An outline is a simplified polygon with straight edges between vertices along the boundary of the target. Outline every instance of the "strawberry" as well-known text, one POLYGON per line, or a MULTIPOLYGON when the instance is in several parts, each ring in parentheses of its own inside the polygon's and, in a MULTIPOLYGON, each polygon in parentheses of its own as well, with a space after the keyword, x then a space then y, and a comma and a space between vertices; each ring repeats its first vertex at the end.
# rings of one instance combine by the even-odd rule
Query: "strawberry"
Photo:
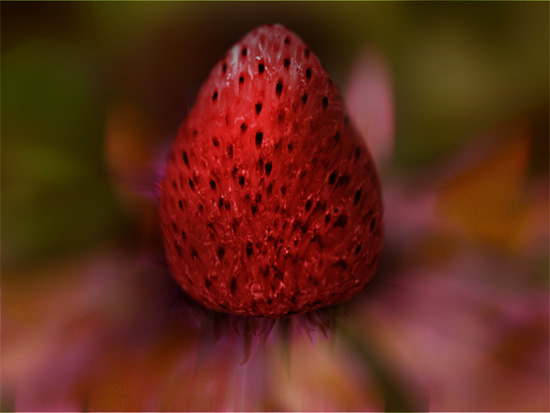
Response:
POLYGON ((378 263, 382 244, 382 211, 380 187, 374 165, 366 146, 347 116, 340 94, 317 57, 298 36, 278 24, 257 28, 232 47, 213 69, 200 91, 194 107, 180 129, 171 149, 164 177, 160 185, 160 220, 167 257, 172 274, 188 294, 208 308, 235 314, 276 318, 301 313, 347 300, 362 289, 373 275, 378 263))

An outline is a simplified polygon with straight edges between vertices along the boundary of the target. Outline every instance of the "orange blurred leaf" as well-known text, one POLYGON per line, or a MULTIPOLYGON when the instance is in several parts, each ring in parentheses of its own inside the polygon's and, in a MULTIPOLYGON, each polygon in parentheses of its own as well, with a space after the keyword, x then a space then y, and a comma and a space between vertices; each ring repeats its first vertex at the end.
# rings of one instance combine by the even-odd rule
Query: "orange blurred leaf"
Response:
POLYGON ((517 124, 505 132, 500 145, 476 164, 462 171, 443 185, 440 190, 438 200, 438 212, 452 225, 469 237, 481 243, 496 246, 508 251, 516 251, 526 242, 530 212, 525 197, 525 191, 530 135, 528 127, 523 124, 517 124))

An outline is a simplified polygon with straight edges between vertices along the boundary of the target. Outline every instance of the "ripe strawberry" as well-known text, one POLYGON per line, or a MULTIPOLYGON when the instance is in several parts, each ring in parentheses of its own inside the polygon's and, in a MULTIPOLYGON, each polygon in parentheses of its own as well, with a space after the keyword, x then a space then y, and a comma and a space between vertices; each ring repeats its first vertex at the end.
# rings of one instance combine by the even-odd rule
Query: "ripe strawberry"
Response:
POLYGON ((196 104, 183 124, 172 147, 164 178, 161 184, 160 217, 167 256, 173 276, 193 298, 211 309, 238 314, 274 318, 304 312, 346 300, 359 291, 372 277, 377 265, 382 245, 382 213, 380 189, 376 172, 368 150, 347 116, 339 92, 317 58, 298 36, 278 24, 255 29, 232 48, 213 69, 198 95, 196 104))

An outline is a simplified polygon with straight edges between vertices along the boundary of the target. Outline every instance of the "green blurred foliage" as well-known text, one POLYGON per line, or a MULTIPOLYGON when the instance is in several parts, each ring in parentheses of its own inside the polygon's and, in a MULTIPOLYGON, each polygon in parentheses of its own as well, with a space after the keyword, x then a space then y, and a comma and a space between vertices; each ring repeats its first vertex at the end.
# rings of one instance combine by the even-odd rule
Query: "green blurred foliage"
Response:
POLYGON ((396 161, 404 166, 419 166, 451 151, 466 140, 507 119, 545 106, 548 101, 548 55, 549 47, 548 16, 548 3, 484 3, 477 5, 473 3, 424 4, 411 7, 407 40, 412 45, 401 49, 395 57, 397 118, 396 161))
POLYGON ((103 104, 101 83, 90 61, 67 45, 36 39, 11 50, 2 56, 2 225, 3 257, 9 263, 27 261, 64 250, 84 245, 106 235, 116 223, 118 215, 108 181, 102 167, 103 104))
POLYGON ((239 38, 257 25, 278 22, 297 32, 314 49, 339 86, 343 88, 356 54, 365 45, 378 49, 388 58, 394 79, 396 126, 394 166, 397 171, 418 169, 441 160, 486 129, 524 113, 543 112, 543 128, 534 147, 547 148, 549 2, 522 3, 424 2, 261 2, 85 2, 63 3, 3 2, 2 7, 2 251, 3 259, 25 261, 105 239, 125 229, 123 216, 116 201, 103 159, 104 114, 111 103, 130 102, 149 115, 166 139, 174 134, 213 64, 239 38))

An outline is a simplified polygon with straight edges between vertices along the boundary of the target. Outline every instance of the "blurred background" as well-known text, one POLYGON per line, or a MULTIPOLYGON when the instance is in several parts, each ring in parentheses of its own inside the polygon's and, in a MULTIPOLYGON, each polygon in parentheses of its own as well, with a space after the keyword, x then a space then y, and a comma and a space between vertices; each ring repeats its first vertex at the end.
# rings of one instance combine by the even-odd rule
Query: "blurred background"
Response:
POLYGON ((345 2, 196 3, 192 2, 1 2, 1 226, 2 356, 1 411, 50 411, 330 410, 538 411, 549 411, 549 3, 345 2), (199 310, 178 291, 165 268, 156 222, 155 186, 166 150, 213 65, 231 45, 257 25, 281 22, 310 45, 340 88, 355 122, 368 141, 379 168, 384 192, 386 237, 381 265, 375 280, 343 311, 271 324, 259 321, 226 319, 199 310))

